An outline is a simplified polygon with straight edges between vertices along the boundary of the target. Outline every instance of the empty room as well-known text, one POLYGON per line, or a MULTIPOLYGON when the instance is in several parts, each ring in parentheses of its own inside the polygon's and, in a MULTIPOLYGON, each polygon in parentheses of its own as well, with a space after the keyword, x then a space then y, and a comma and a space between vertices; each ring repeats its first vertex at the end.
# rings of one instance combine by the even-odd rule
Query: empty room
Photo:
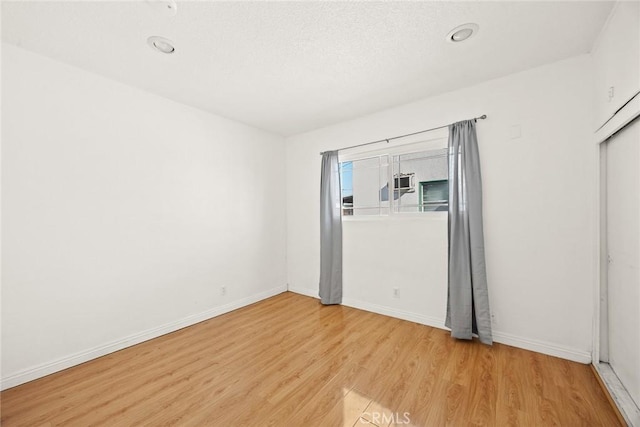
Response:
POLYGON ((640 426, 640 1, 198 1, 176 0, 102 1, 1 1, 1 298, 0 421, 3 426, 417 426, 640 426))

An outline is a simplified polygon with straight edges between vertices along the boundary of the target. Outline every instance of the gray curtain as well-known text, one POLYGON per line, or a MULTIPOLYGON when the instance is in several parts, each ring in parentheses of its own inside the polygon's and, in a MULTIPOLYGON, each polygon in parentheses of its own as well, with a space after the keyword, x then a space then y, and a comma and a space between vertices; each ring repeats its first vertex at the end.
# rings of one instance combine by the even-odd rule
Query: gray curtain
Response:
POLYGON ((319 294, 322 304, 340 304, 342 300, 342 234, 341 211, 341 193, 338 155, 337 151, 324 152, 322 157, 321 180, 320 215, 321 225, 320 229, 321 243, 321 263, 319 289, 319 294))
POLYGON ((445 325, 450 328, 452 337, 463 339, 472 339, 472 333, 477 333, 481 342, 492 345, 491 319, 488 296, 484 247, 482 208, 482 184, 477 139, 474 120, 465 120, 449 126, 449 213, 448 217, 449 235, 449 266, 447 315, 445 325))

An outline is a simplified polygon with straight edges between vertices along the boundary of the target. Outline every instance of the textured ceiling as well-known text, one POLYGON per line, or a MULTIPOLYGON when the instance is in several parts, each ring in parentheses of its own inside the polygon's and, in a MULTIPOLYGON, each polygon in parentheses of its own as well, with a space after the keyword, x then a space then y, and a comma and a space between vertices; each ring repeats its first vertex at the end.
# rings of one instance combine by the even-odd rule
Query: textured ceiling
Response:
POLYGON ((289 135, 317 128, 389 107, 463 87, 589 51, 612 7, 613 2, 315 2, 203 2, 179 1, 176 16, 164 13, 153 0, 133 2, 8 2, 2 1, 2 37, 4 41, 189 105, 284 135, 289 135), (444 39, 453 26, 475 21, 481 28, 476 36, 464 43, 453 44, 444 39), (151 51, 145 40, 154 34, 175 41, 176 52, 170 56, 151 51))

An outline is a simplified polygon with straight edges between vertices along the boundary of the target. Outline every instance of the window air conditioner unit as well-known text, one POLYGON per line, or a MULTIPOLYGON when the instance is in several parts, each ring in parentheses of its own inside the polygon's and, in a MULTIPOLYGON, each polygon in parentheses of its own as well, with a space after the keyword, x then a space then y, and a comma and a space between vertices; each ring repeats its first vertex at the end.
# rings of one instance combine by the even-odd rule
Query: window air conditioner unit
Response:
POLYGON ((394 175, 394 186, 395 190, 398 190, 403 193, 410 192, 415 192, 415 173, 402 173, 394 175))

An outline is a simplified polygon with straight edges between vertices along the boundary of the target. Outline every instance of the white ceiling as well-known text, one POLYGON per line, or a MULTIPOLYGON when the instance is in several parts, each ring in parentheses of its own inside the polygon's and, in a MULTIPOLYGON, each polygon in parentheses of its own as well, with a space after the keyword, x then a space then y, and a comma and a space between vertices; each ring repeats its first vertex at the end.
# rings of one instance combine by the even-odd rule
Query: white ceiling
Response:
POLYGON ((467 86, 589 51, 612 7, 612 2, 579 2, 330 2, 326 1, 274 2, 202 2, 178 1, 177 15, 171 17, 152 0, 132 2, 2 2, 2 37, 5 41, 171 99, 283 135, 295 134, 429 96, 467 86), (453 44, 444 39, 453 26, 475 21, 480 27, 477 36, 463 43, 453 44), (163 36, 175 41, 176 53, 169 55, 153 52, 145 42, 151 35, 163 36))

